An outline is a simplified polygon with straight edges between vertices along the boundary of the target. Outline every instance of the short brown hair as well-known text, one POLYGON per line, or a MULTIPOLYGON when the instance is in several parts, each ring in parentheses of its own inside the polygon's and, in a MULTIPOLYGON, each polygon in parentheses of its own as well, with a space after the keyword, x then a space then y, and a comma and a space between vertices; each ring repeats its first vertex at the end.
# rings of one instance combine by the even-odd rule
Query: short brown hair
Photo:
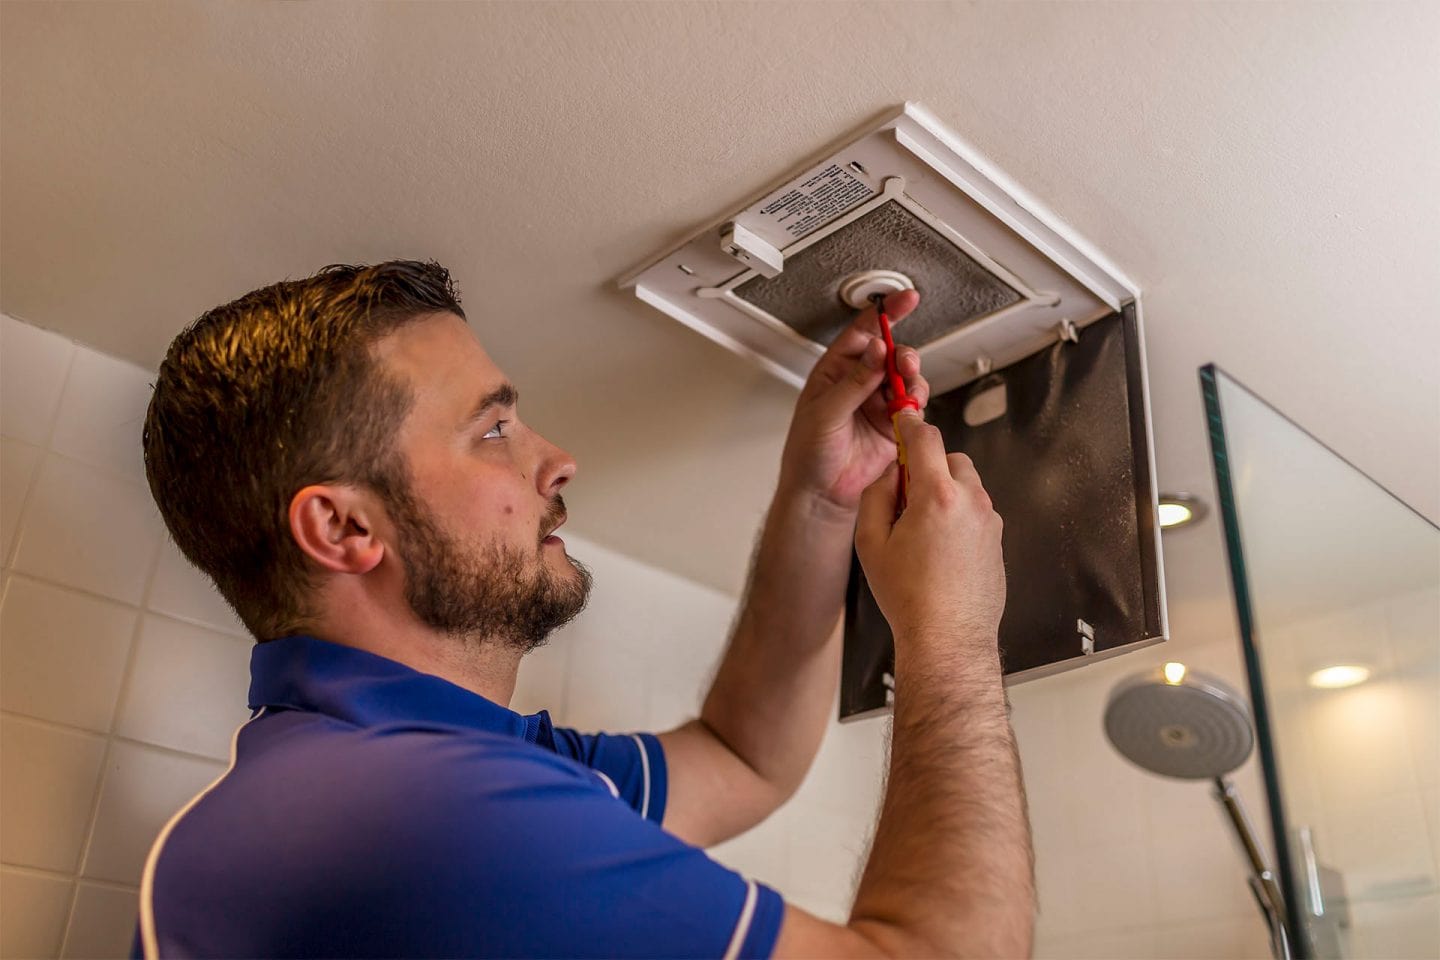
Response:
POLYGON ((409 475, 393 440, 412 404, 410 387, 381 370, 371 350, 373 343, 417 318, 445 312, 465 317, 448 270, 434 262, 391 261, 370 266, 330 265, 308 279, 277 282, 207 312, 174 339, 159 370, 146 417, 143 438, 146 472, 152 494, 179 550, 210 577, 253 635, 263 641, 303 630, 312 617, 312 583, 303 554, 289 533, 288 508, 294 493, 311 483, 348 483, 368 486, 387 499, 405 495, 409 475))

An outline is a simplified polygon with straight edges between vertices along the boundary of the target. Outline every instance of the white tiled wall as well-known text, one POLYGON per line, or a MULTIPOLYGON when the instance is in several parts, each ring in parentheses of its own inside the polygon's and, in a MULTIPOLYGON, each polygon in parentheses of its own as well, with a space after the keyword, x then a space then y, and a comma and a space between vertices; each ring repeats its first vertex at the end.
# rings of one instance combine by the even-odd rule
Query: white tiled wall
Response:
POLYGON ((0 317, 0 787, 0 958, 128 956, 144 855, 163 820, 222 770, 232 729, 244 717, 249 643, 241 626, 210 587, 168 542, 144 481, 139 435, 149 391, 147 372, 7 317, 0 317))
POLYGON ((1408 591, 1269 629, 1264 636, 1284 790, 1295 823, 1312 829, 1317 858, 1343 875, 1353 921, 1346 938, 1347 957, 1440 957, 1440 740, 1440 588, 1408 591), (1372 671, 1369 681, 1353 687, 1329 690, 1311 688, 1306 680, 1314 669, 1339 663, 1360 663, 1372 671))
MULTIPOLYGON (((150 839, 166 818, 220 771, 233 727, 244 715, 248 639, 211 587, 169 544, 138 469, 139 429, 146 399, 145 372, 8 318, 0 318, 0 531, 3 535, 0 612, 0 957, 119 956, 128 950, 139 872, 150 839)), ((1106 692, 1119 676, 1167 658, 1162 648, 1011 691, 1034 820, 1042 904, 1039 950, 1044 957, 1260 957, 1266 953, 1264 934, 1246 894, 1242 862, 1204 785, 1165 782, 1128 766, 1103 742, 1098 714, 1106 692)), ((693 715, 731 626, 736 599, 570 535, 569 550, 596 570, 592 608, 526 661, 512 707, 526 712, 548 707, 559 721, 583 729, 664 729, 693 715)), ((713 851, 718 858, 776 887, 792 901, 833 920, 846 917, 880 797, 888 721, 875 719, 832 728, 799 795, 765 824, 713 851)), ((1190 663, 1240 681, 1239 657, 1228 645, 1188 650, 1190 663)), ((1253 765, 1237 777, 1258 819, 1264 807, 1253 765)))

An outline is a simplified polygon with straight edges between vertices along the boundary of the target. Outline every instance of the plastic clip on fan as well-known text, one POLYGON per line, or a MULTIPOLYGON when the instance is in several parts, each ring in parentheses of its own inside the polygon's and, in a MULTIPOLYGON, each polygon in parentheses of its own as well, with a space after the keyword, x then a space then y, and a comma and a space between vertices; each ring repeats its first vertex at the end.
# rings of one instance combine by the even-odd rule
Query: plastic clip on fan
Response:
POLYGON ((890 415, 896 443, 899 468, 899 484, 896 517, 903 511, 907 504, 908 470, 906 449, 900 432, 897 418, 904 409, 920 410, 920 402, 907 394, 903 378, 899 373, 895 346, 889 318, 884 308, 885 294, 877 293, 871 296, 876 308, 879 326, 886 350, 885 364, 888 393, 887 409, 890 415))

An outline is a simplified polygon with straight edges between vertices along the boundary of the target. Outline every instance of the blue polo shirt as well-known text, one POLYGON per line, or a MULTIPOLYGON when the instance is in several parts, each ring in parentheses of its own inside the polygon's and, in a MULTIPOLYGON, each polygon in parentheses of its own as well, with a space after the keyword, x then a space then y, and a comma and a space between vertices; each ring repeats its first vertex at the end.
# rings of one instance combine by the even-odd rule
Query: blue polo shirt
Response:
POLYGON ((250 957, 765 957, 774 949, 784 904, 776 891, 736 874, 660 828, 666 804, 667 772, 662 746, 653 735, 588 735, 552 725, 546 712, 524 717, 449 682, 370 653, 298 635, 257 645, 252 655, 251 720, 236 732, 230 769, 171 819, 154 844, 142 880, 137 951, 145 956, 250 957))

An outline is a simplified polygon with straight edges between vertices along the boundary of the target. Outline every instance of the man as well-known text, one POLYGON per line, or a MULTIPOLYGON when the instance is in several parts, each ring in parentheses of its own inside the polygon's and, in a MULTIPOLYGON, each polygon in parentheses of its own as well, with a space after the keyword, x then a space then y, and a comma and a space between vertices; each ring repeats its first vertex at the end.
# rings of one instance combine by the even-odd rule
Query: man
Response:
MULTIPOLYGON (((522 656, 583 608, 591 579, 555 534, 566 518, 561 492, 577 465, 521 421, 516 390, 469 329, 447 272, 436 264, 403 262, 328 268, 310 279, 275 284, 211 311, 175 339, 159 372, 145 428, 147 477, 177 546, 212 578, 256 638, 250 695, 254 717, 237 732, 230 769, 163 828, 145 865, 137 946, 145 956, 1020 956, 1030 950, 1034 893, 1022 786, 1001 683, 996 637, 1004 595, 999 522, 968 460, 945 455, 939 434, 917 415, 900 418, 911 456, 909 505, 897 522, 895 446, 880 394, 884 355, 871 309, 827 349, 800 395, 744 608, 699 718, 661 735, 583 735, 507 709, 522 656), (701 850, 762 821, 798 787, 819 745, 837 684, 840 618, 852 537, 896 640, 896 706, 890 776, 877 834, 848 925, 827 924, 710 860, 701 850)), ((916 352, 904 348, 898 360, 913 396, 928 399, 916 352)), ((910 291, 889 297, 890 314, 904 317, 919 300, 910 291)))

